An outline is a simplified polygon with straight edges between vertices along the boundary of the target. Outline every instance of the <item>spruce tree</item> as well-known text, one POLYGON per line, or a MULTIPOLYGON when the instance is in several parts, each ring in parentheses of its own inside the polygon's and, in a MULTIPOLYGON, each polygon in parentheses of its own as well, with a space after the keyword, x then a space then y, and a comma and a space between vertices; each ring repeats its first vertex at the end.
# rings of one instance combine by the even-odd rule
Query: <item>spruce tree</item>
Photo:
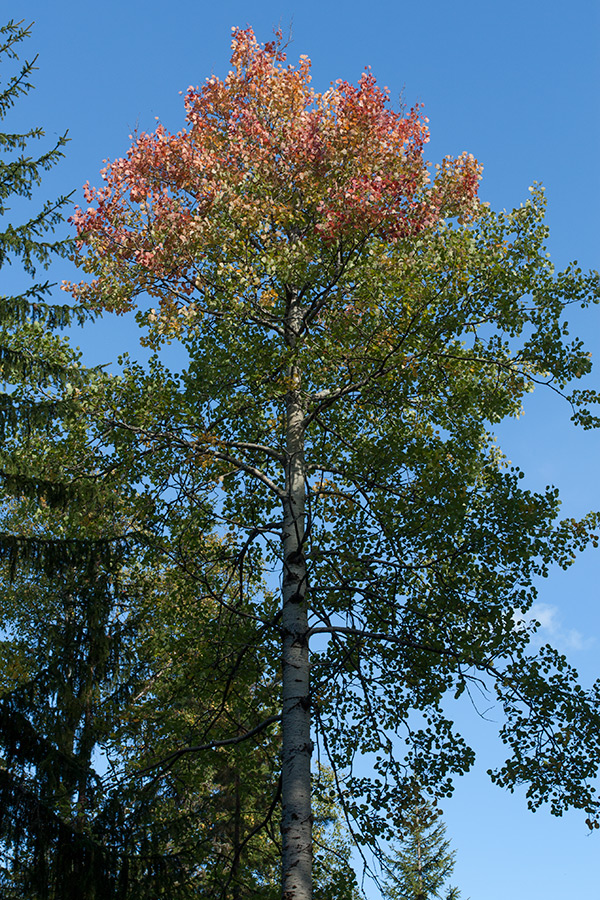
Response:
MULTIPOLYGON (((81 398, 99 389, 103 375, 85 370, 78 355, 56 331, 89 318, 87 311, 51 302, 52 284, 39 274, 72 250, 71 241, 54 236, 70 201, 66 196, 38 203, 37 194, 43 175, 63 158, 66 135, 44 148, 44 130, 36 127, 24 132, 0 132, 0 215, 6 223, 0 232, 0 267, 14 265, 26 282, 15 295, 0 297, 0 437, 0 561, 3 586, 0 607, 2 678, 0 693, 0 884, 3 897, 53 898, 117 896, 118 872, 100 835, 94 835, 87 823, 98 804, 101 783, 92 758, 105 722, 97 714, 100 700, 107 701, 99 686, 108 684, 116 672, 117 630, 114 626, 118 571, 125 547, 120 518, 99 480, 86 447, 81 398)), ((30 35, 30 27, 11 21, 0 28, 0 119, 6 119, 17 102, 29 93, 36 60, 19 62, 20 43, 30 35)))
POLYGON ((440 817, 441 811, 423 799, 405 812, 405 830, 396 846, 394 855, 389 859, 389 870, 385 885, 385 900, 433 900, 438 897, 442 900, 458 900, 460 893, 457 888, 448 886, 448 881, 453 872, 456 852, 450 849, 450 842, 445 838, 446 828, 440 817))
MULTIPOLYGON (((35 194, 44 174, 62 159, 67 138, 64 134, 54 144, 36 153, 37 144, 44 139, 44 130, 36 127, 22 133, 0 131, 0 219, 21 213, 22 222, 8 221, 0 232, 0 269, 11 265, 21 269, 26 281, 16 295, 0 297, 0 433, 3 442, 0 454, 0 476, 4 496, 39 497, 52 504, 66 501, 68 486, 52 474, 57 460, 45 459, 41 448, 35 445, 36 436, 53 428, 61 418, 76 414, 75 398, 86 378, 78 356, 55 332, 74 323, 83 324, 89 317, 88 310, 50 302, 51 285, 47 278, 38 279, 55 259, 68 255, 72 248, 71 241, 54 235, 70 202, 67 195, 39 203, 35 194)), ((0 70, 3 76, 7 66, 16 70, 0 83, 0 120, 4 120, 18 101, 33 88, 31 80, 36 60, 19 63, 18 46, 30 33, 30 27, 11 21, 0 28, 0 70)), ((2 534, 0 544, 0 553, 14 568, 18 559, 43 560, 51 567, 53 553, 61 550, 32 536, 2 534)))

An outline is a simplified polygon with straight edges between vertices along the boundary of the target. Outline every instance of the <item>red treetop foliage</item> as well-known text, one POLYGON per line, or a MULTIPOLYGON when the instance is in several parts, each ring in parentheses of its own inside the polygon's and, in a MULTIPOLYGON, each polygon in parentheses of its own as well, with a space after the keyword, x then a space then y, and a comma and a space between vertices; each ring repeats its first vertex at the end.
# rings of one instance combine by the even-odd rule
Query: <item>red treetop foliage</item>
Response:
POLYGON ((202 88, 189 87, 185 100, 187 129, 170 135, 161 124, 153 134, 140 133, 125 157, 108 164, 103 171, 104 188, 84 187, 88 210, 77 209, 73 217, 81 245, 87 244, 91 256, 84 268, 102 276, 90 285, 64 285, 82 299, 121 312, 131 309, 133 296, 143 290, 161 298, 163 316, 177 294, 192 295, 208 256, 212 261, 223 246, 259 240, 267 231, 282 244, 293 242, 307 265, 331 254, 332 247, 359 243, 372 234, 392 243, 432 227, 445 215, 468 219, 476 212, 480 167, 472 155, 444 159, 432 181, 422 152, 429 138, 426 120, 415 107, 405 116, 390 109, 387 89, 381 90, 368 69, 355 86, 339 79, 323 94, 311 89, 310 60, 302 55, 298 66, 286 65, 280 36, 261 47, 251 29, 233 29, 231 69, 224 80, 211 76, 202 88), (168 292, 158 286, 169 282, 168 292))

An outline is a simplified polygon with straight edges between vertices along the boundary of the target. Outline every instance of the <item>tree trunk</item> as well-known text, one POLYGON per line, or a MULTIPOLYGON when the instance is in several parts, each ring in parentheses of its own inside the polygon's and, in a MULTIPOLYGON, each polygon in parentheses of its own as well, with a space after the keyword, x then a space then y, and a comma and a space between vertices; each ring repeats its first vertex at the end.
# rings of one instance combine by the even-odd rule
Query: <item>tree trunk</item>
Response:
MULTIPOLYGON (((306 597, 307 577, 304 547, 305 518, 304 425, 304 410, 300 393, 301 371, 294 363, 288 370, 290 387, 286 399, 286 498, 284 502, 282 611, 283 646, 282 659, 283 696, 282 701, 282 900, 312 900, 311 738, 310 732, 308 626, 306 597)), ((294 347, 300 330, 301 312, 296 294, 292 296, 288 311, 286 341, 289 347, 294 347)))
POLYGON ((241 834, 241 811, 240 778, 239 769, 236 762, 234 778, 234 815, 233 860, 231 878, 232 876, 232 900, 241 900, 241 889, 239 876, 241 864, 240 856, 241 834))

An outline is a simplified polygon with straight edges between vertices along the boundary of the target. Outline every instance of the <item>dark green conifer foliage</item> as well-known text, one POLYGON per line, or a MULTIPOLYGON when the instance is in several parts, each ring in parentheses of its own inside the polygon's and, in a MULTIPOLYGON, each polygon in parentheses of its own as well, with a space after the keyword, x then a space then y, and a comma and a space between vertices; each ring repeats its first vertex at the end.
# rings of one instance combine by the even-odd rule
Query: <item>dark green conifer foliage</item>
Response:
MULTIPOLYGON (((71 241, 56 238, 54 232, 63 220, 70 197, 63 196, 44 202, 38 200, 35 190, 40 186, 43 174, 63 159, 66 134, 49 147, 43 148, 44 131, 37 127, 23 133, 0 130, 0 269, 13 266, 29 278, 16 295, 0 297, 0 478, 5 494, 42 497, 54 504, 66 501, 73 492, 41 458, 41 448, 35 446, 35 434, 52 428, 56 431, 58 421, 76 412, 75 397, 88 376, 82 368, 77 354, 54 331, 74 323, 81 324, 89 318, 88 311, 48 302, 52 285, 38 276, 58 257, 66 257, 71 249, 71 241), (9 213, 20 221, 4 221, 9 213), (36 457, 34 465, 31 457, 32 451, 36 457)), ((19 63, 18 45, 29 36, 30 28, 12 21, 0 28, 0 119, 10 118, 12 107, 32 89, 31 76, 35 68, 35 59, 19 63)), ((0 538, 0 555, 15 565, 18 557, 46 558, 50 566, 61 551, 54 544, 2 534, 0 538)))
POLYGON ((445 838, 446 828, 440 817, 440 811, 423 799, 406 812, 405 831, 395 849, 395 854, 390 860, 390 870, 386 883, 385 900, 443 900, 459 900, 460 892, 457 888, 448 886, 455 864, 455 851, 451 850, 449 841, 445 838))
MULTIPOLYGON (((70 199, 64 196, 38 204, 35 191, 45 172, 62 159, 66 136, 37 153, 45 135, 39 127, 23 133, 0 132, 0 267, 15 265, 30 281, 14 296, 0 297, 0 559, 2 583, 0 615, 0 892, 3 898, 82 900, 117 897, 124 882, 112 845, 95 825, 103 786, 92 765, 94 751, 106 726, 107 686, 117 677, 123 628, 115 626, 115 600, 120 591, 116 577, 126 547, 118 518, 97 485, 97 473, 76 450, 84 447, 85 425, 80 422, 79 397, 98 386, 101 375, 84 370, 77 355, 54 330, 88 319, 87 311, 49 303, 50 283, 37 277, 55 258, 68 255, 71 242, 54 237, 70 199), (4 223, 7 213, 23 221, 4 223)), ((15 103, 30 91, 35 60, 19 63, 19 45, 29 34, 30 28, 12 21, 0 28, 0 119, 8 118, 15 103)))

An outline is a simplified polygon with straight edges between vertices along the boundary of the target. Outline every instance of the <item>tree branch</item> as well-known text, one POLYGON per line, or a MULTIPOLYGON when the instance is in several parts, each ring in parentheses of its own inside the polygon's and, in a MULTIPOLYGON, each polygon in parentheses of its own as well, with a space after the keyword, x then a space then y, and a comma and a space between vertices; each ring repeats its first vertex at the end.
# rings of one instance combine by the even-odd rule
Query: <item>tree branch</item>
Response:
POLYGON ((262 732, 272 724, 281 720, 281 714, 277 714, 269 717, 249 731, 241 735, 221 740, 217 740, 200 745, 186 747, 174 752, 160 761, 142 769, 138 774, 144 774, 162 766, 165 767, 170 765, 178 759, 183 756, 190 753, 197 753, 217 749, 221 747, 236 745, 262 732))

